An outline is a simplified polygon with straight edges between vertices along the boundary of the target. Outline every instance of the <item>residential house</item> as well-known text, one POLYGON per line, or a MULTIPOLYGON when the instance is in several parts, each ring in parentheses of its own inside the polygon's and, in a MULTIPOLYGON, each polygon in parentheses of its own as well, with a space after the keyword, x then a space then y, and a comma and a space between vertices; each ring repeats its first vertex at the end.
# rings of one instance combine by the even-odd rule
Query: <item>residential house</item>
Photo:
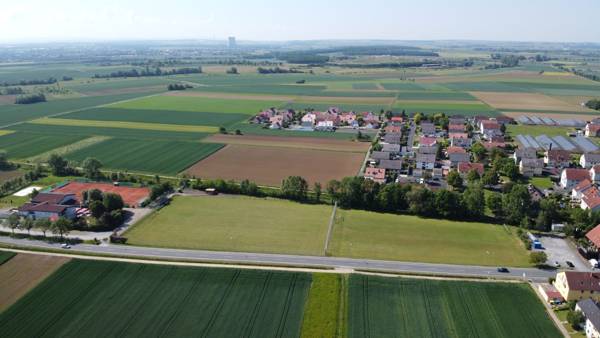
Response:
POLYGON ((541 176, 543 170, 544 164, 543 159, 533 159, 523 158, 519 163, 519 170, 522 175, 526 177, 541 176))
POLYGON ((388 160, 391 158, 391 154, 390 152, 380 151, 373 151, 371 154, 370 158, 373 160, 388 160))
POLYGON ((436 135, 436 128, 434 124, 429 122, 421 122, 420 124, 421 130, 421 134, 424 136, 431 137, 435 137, 436 135))
POLYGON ((475 170, 481 177, 484 173, 484 165, 481 163, 462 162, 457 164, 457 170, 461 176, 463 176, 467 175, 471 170, 475 170))
POLYGON ((466 123, 466 119, 462 116, 453 116, 449 118, 449 124, 459 124, 463 125, 466 123))
POLYGON ((593 212, 600 211, 600 191, 595 187, 586 192, 581 200, 580 208, 584 210, 589 210, 593 212))
POLYGON ((590 179, 589 175, 589 171, 585 169, 571 168, 567 168, 562 170, 561 176, 560 185, 563 189, 570 190, 586 179, 590 179))
POLYGON ((386 133, 383 137, 382 143, 383 142, 393 144, 400 144, 401 142, 401 133, 397 133, 391 132, 390 133, 386 133))
POLYGON ((315 127, 315 130, 322 131, 333 131, 336 129, 336 125, 334 121, 330 120, 320 120, 322 121, 318 121, 315 127))
POLYGON ((501 130, 500 125, 497 121, 489 120, 485 120, 480 122, 480 132, 483 136, 484 138, 489 139, 495 136, 500 136, 503 134, 501 130))
POLYGON ((340 122, 341 124, 353 126, 356 122, 357 125, 357 118, 355 113, 353 112, 347 112, 340 114, 339 119, 340 117, 340 122))
POLYGON ((400 144, 382 144, 382 151, 391 153, 392 155, 401 153, 400 152, 401 148, 400 144))
POLYGON ((588 168, 588 169, 596 165, 600 165, 600 154, 598 153, 584 153, 580 158, 580 164, 582 168, 588 168))
POLYGON ((385 169, 387 173, 388 172, 396 174, 399 174, 402 169, 403 164, 403 160, 380 160, 378 166, 377 164, 377 168, 385 169))
POLYGON ((585 323, 584 325, 586 336, 588 338, 600 338, 600 307, 591 299, 585 299, 578 302, 575 307, 575 311, 580 311, 583 315, 585 319, 585 323))
POLYGON ((593 184, 589 179, 585 179, 578 184, 572 189, 571 193, 571 197, 572 201, 579 203, 584 196, 586 192, 587 191, 591 189, 595 188, 593 184))
POLYGON ((459 147, 467 149, 471 147, 473 142, 472 139, 468 138, 463 138, 462 136, 458 137, 453 136, 456 134, 451 134, 450 137, 450 145, 453 147, 459 147))
POLYGON ((393 123, 402 123, 404 120, 405 119, 401 116, 394 116, 389 120, 393 123))
POLYGON ((464 133, 465 131, 465 125, 463 124, 449 124, 448 127, 448 133, 464 133))
POLYGON ((594 165, 590 170, 590 177, 593 183, 599 183, 600 181, 600 165, 594 165))
POLYGON ((585 136, 588 137, 596 137, 600 136, 600 124, 596 124, 588 123, 585 128, 585 136))
POLYGON ((515 164, 517 164, 523 159, 536 159, 537 157, 537 152, 535 148, 527 147, 529 148, 518 148, 513 154, 513 158, 515 162, 515 164))
POLYGON ((600 273, 567 271, 557 273, 554 285, 566 301, 580 300, 590 298, 596 301, 600 300, 600 273))
POLYGON ((367 113, 363 113, 363 120, 366 127, 373 128, 379 128, 381 121, 379 115, 376 115, 371 112, 365 112, 367 113))
POLYGON ((369 179, 377 183, 384 184, 386 183, 386 170, 381 168, 379 168, 367 167, 364 175, 365 179, 369 179))
POLYGON ((598 225, 589 231, 587 233, 585 236, 588 240, 597 250, 600 249, 600 225, 598 225))
POLYGON ((563 303, 564 299, 560 293, 554 286, 547 284, 539 284, 538 286, 538 290, 540 294, 545 301, 550 304, 563 303))
POLYGON ((389 125, 385 127, 384 130, 387 133, 400 133, 402 132, 402 128, 401 126, 393 125, 389 125))
POLYGON ((438 146, 436 145, 432 146, 420 146, 418 149, 418 153, 421 154, 437 154, 438 150, 438 146))
POLYGON ((506 147, 506 143, 504 142, 485 142, 481 144, 489 151, 495 148, 499 148, 501 149, 506 147))
POLYGON ((434 137, 430 137, 422 136, 421 138, 420 136, 419 142, 420 146, 432 147, 433 146, 437 144, 437 139, 434 137))
POLYGON ((306 113, 301 119, 301 125, 304 127, 313 127, 316 123, 317 115, 313 113, 306 113))
POLYGON ((548 167, 561 169, 564 168, 569 167, 571 158, 571 154, 569 151, 556 149, 551 149, 547 151, 546 150, 544 158, 544 162, 548 167))
POLYGON ((29 201, 17 209, 19 213, 22 217, 28 217, 34 219, 50 219, 54 220, 63 217, 74 219, 76 215, 78 204, 75 194, 40 193, 29 201))
POLYGON ((458 147, 454 147, 450 146, 452 147, 448 147, 446 153, 450 162, 450 164, 452 168, 456 168, 459 163, 466 162, 470 162, 470 156, 464 148, 458 147))
POLYGON ((436 154, 426 154, 418 153, 416 157, 416 168, 419 169, 425 169, 430 170, 434 169, 436 161, 436 154))

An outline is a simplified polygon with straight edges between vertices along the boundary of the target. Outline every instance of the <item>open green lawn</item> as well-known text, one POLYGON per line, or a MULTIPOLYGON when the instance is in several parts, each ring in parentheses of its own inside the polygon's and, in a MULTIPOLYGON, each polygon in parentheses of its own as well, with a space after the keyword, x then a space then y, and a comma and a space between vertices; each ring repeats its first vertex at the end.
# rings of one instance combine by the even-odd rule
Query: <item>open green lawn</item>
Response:
POLYGON ((575 128, 567 127, 554 126, 536 125, 507 125, 507 134, 508 134, 514 137, 518 135, 530 135, 535 137, 540 135, 555 136, 563 136, 567 137, 567 132, 573 132, 575 128))
POLYGON ((530 178, 530 183, 539 189, 547 189, 553 187, 553 183, 549 177, 534 177, 530 178))
POLYGON ((228 126, 248 119, 248 115, 231 113, 190 112, 184 111, 154 110, 128 109, 108 108, 97 108, 93 109, 76 112, 61 116, 61 118, 68 119, 93 120, 100 121, 118 121, 163 124, 185 125, 222 126, 228 126))
POLYGON ((311 274, 272 271, 200 268, 122 263, 103 261, 73 260, 62 267, 11 307, 0 314, 0 336, 7 337, 194 337, 298 337, 300 333, 304 307, 311 280, 311 274))
POLYGON ((338 210, 332 243, 329 249, 333 256, 422 262, 498 266, 529 266, 527 252, 517 237, 501 226, 489 224, 462 222, 434 219, 425 219, 413 216, 385 214, 371 212, 350 210, 338 210))
POLYGON ((89 157, 95 157, 103 164, 104 168, 137 172, 166 174, 175 175, 202 159, 207 157, 221 148, 223 144, 216 144, 181 141, 152 141, 114 138, 106 140, 72 152, 65 155, 67 159, 80 163, 89 157))
POLYGON ((429 280, 390 278, 376 276, 350 275, 349 285, 348 337, 516 337, 541 338, 562 337, 537 297, 527 284, 429 280))
POLYGON ((180 111, 189 112, 226 113, 232 113, 253 115, 264 109, 281 106, 283 102, 258 100, 245 100, 217 99, 201 97, 187 96, 153 96, 137 100, 130 101, 108 106, 110 108, 153 110, 180 111))
POLYGON ((278 253, 317 255, 322 254, 329 220, 332 211, 331 207, 320 205, 305 205, 283 200, 265 199, 242 197, 217 196, 213 197, 175 197, 171 204, 148 217, 125 234, 128 239, 128 244, 136 245, 230 251, 278 253))
POLYGON ((346 309, 344 301, 346 300, 346 277, 338 274, 329 274, 317 273, 312 275, 312 281, 305 309, 302 327, 302 333, 301 337, 305 338, 322 337, 345 337, 346 317, 346 309))

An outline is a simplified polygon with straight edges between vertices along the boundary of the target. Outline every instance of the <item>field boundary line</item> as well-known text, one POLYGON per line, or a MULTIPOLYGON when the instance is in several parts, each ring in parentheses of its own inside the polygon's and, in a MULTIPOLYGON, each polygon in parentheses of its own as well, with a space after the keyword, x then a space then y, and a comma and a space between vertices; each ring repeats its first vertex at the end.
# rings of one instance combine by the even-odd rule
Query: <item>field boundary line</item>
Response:
POLYGON ((330 243, 333 231, 334 224, 335 222, 335 218, 337 210, 337 201, 335 201, 330 219, 328 227, 328 229, 324 246, 324 256, 327 256, 329 247, 329 243, 330 243))

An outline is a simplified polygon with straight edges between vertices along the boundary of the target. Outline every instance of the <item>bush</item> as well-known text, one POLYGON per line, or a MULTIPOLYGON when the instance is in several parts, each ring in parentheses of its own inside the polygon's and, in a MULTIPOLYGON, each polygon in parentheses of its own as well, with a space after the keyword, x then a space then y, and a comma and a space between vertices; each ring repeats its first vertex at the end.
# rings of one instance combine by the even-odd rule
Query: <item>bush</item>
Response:
POLYGON ((581 311, 570 310, 567 315, 567 320, 573 329, 578 330, 580 329, 585 319, 581 311))
POLYGON ((530 260, 529 258, 530 263, 535 264, 533 265, 539 266, 545 264, 548 258, 547 257, 546 253, 541 251, 530 252, 530 260))

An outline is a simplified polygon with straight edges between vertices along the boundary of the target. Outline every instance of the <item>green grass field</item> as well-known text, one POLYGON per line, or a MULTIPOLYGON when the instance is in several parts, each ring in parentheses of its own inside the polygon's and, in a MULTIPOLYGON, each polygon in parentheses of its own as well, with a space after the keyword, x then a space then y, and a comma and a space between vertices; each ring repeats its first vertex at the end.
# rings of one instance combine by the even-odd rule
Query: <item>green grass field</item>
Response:
POLYGON ((4 264, 6 262, 12 258, 16 255, 14 252, 2 251, 0 251, 0 265, 4 264))
POLYGON ((331 207, 305 205, 282 200, 221 196, 217 197, 175 197, 171 204, 148 217, 125 234, 129 244, 135 245, 230 251, 280 253, 315 255, 322 254, 329 218, 332 211, 331 207))
POLYGON ((94 157, 101 161, 104 167, 108 169, 122 170, 147 173, 157 173, 171 175, 175 175, 202 159, 222 148, 223 144, 214 144, 194 142, 172 141, 153 141, 113 138, 64 155, 66 158, 80 163, 89 157, 94 157))
POLYGON ((350 275, 349 287, 348 337, 520 337, 539 338, 563 337, 550 319, 543 306, 529 286, 525 284, 427 280, 392 278, 373 276, 350 275))
POLYGON ((397 98, 399 100, 410 100, 429 101, 427 100, 436 101, 440 100, 455 101, 477 101, 477 99, 471 95, 467 93, 463 92, 447 91, 403 91, 398 93, 397 98))
POLYGON ((347 280, 343 275, 335 274, 313 274, 312 281, 304 313, 302 328, 302 338, 323 337, 345 337, 346 317, 346 310, 344 302, 346 295, 345 281, 347 280))
POLYGON ((495 116, 499 114, 499 113, 489 106, 474 100, 473 103, 449 103, 431 102, 416 103, 411 101, 407 102, 400 101, 396 101, 392 108, 395 111, 405 110, 407 113, 411 114, 419 112, 428 114, 441 113, 445 113, 448 115, 459 114, 464 116, 475 115, 484 115, 495 116))
POLYGON ((385 214, 371 212, 348 210, 338 210, 333 238, 329 250, 333 256, 421 262, 497 266, 529 266, 527 252, 517 237, 507 231, 504 227, 490 224, 462 222, 434 219, 425 219, 413 216, 385 214))
POLYGON ((57 118, 41 118, 31 121, 30 123, 34 124, 79 127, 96 127, 103 128, 134 129, 159 131, 176 132, 201 133, 216 133, 219 129, 214 126, 171 124, 148 123, 121 121, 84 120, 57 118))
POLYGON ((109 108, 97 108, 68 114, 60 117, 67 119, 93 120, 100 121, 118 121, 142 123, 170 124, 179 125, 190 125, 213 126, 219 127, 223 126, 227 127, 231 125, 248 119, 248 115, 231 113, 226 114, 222 113, 194 112, 158 110, 121 109, 109 108))
POLYGON ((299 337, 304 307, 311 280, 311 274, 251 270, 215 269, 75 260, 66 264, 7 310, 0 314, 0 337, 39 337, 43 336, 60 337, 158 337, 299 337))
POLYGON ((6 151, 8 157, 12 159, 23 159, 44 153, 53 149, 71 144, 84 139, 84 137, 77 135, 53 135, 49 134, 43 135, 35 133, 19 132, 8 134, 9 135, 0 136, 0 150, 6 151))
POLYGON ((153 110, 180 111, 187 112, 229 113, 253 115, 264 109, 281 106, 283 102, 258 100, 241 100, 221 99, 187 96, 153 96, 137 100, 130 101, 108 106, 110 108, 153 110))

